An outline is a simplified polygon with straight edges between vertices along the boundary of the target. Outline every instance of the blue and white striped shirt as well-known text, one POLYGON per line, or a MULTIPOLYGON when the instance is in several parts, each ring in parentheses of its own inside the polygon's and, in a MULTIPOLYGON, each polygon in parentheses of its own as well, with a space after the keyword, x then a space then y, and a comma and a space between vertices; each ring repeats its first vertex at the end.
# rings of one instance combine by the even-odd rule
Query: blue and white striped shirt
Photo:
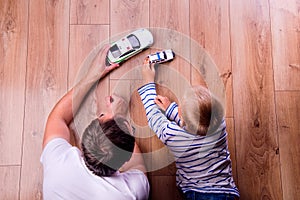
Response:
POLYGON ((172 103, 168 108, 164 115, 154 101, 156 97, 156 89, 154 83, 149 83, 138 89, 138 91, 145 108, 149 126, 155 132, 157 136, 171 151, 174 155, 176 162, 177 171, 176 174, 176 180, 177 184, 184 193, 191 190, 203 193, 224 193, 239 196, 239 192, 234 182, 232 175, 232 169, 231 165, 230 154, 228 150, 227 139, 226 125, 224 120, 216 132, 207 136, 201 136, 189 133, 181 127, 181 122, 178 113, 178 107, 176 103, 172 103))

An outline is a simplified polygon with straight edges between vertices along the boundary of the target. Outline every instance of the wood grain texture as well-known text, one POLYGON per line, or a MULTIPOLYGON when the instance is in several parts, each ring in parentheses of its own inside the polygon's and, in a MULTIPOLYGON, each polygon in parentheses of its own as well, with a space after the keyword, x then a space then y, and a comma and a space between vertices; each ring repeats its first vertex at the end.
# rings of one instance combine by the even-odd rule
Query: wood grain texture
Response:
MULTIPOLYGON (((164 1, 154 0, 150 0, 150 27, 152 27, 155 42, 153 52, 164 49, 172 49, 176 55, 174 61, 157 66, 157 71, 156 82, 158 85, 157 93, 164 96, 168 96, 170 99, 179 103, 183 95, 186 88, 190 86, 190 61, 189 20, 189 1, 187 0, 164 1)), ((153 171, 151 174, 152 199, 182 199, 178 191, 175 180, 176 167, 174 163, 173 155, 169 152, 167 147, 157 138, 153 138, 152 143, 152 152, 159 152, 152 158, 152 168, 157 170, 153 171)))
MULTIPOLYGON (((231 61, 230 36, 229 13, 229 0, 222 1, 214 0, 206 0, 202 1, 190 1, 190 30, 191 38, 200 44, 205 50, 209 54, 216 65, 220 75, 223 80, 225 86, 226 94, 226 117, 233 117, 232 92, 232 74, 231 61)), ((193 77, 195 73, 191 73, 193 77)))
MULTIPOLYGON (((150 128, 148 126, 145 112, 144 107, 141 102, 139 94, 137 92, 137 88, 142 84, 140 80, 130 80, 126 77, 122 80, 110 80, 110 94, 114 94, 124 99, 128 108, 128 113, 127 118, 131 121, 131 125, 134 126, 135 130, 134 137, 135 135, 136 142, 143 153, 143 157, 148 171, 151 171, 152 167, 152 147, 151 149, 152 136, 150 132, 150 128)), ((127 75, 130 77, 132 76, 129 74, 127 75)), ((116 71, 112 73, 118 73, 116 71)))
POLYGON ((69 56, 69 87, 72 87, 78 81, 81 76, 80 72, 83 73, 87 70, 84 69, 90 66, 86 66, 87 60, 95 47, 99 45, 104 45, 104 41, 108 42, 109 32, 109 26, 105 25, 70 25, 70 33, 69 56))
MULTIPOLYGON (((140 53, 124 63, 115 71, 110 75, 111 83, 111 92, 115 92, 117 94, 126 98, 129 104, 129 116, 133 125, 136 129, 135 132, 136 140, 142 152, 146 153, 143 157, 148 170, 151 170, 151 164, 152 160, 151 149, 150 130, 147 126, 147 122, 144 109, 139 96, 136 90, 140 84, 141 76, 141 71, 137 69, 142 63, 149 51, 145 51, 140 53), (113 80, 118 79, 120 80, 113 80)), ((110 37, 111 43, 119 39, 127 33, 138 28, 147 28, 149 25, 149 0, 134 1, 126 0, 119 1, 117 0, 111 0, 111 6, 110 37)))
POLYGON ((279 157, 276 151, 278 147, 274 95, 274 88, 271 49, 271 39, 270 22, 268 8, 269 6, 267 1, 256 1, 248 0, 246 1, 231 1, 230 5, 232 48, 232 57, 234 101, 234 114, 235 126, 238 179, 239 187, 241 195, 241 199, 282 199, 282 191, 281 186, 279 157))
POLYGON ((109 24, 110 17, 109 8, 110 8, 109 4, 110 0, 74 0, 70 1, 70 23, 73 24, 109 24))
POLYGON ((287 199, 294 200, 298 199, 300 195, 300 181, 299 177, 300 171, 300 149, 299 145, 300 127, 299 121, 300 117, 300 92, 276 92, 276 105, 278 125, 279 139, 279 148, 281 168, 282 178, 283 195, 283 199, 287 199))
MULTIPOLYGON (((1 0, 0 5, 0 174, 0 199, 42 199, 42 167, 39 162, 44 126, 49 112, 60 97, 74 84, 80 64, 84 60, 87 53, 101 40, 103 35, 113 41, 119 38, 121 33, 143 27, 153 27, 149 30, 164 30, 164 33, 154 32, 155 42, 152 48, 131 59, 101 82, 93 97, 98 100, 115 91, 115 87, 119 81, 118 92, 130 96, 129 108, 130 118, 136 127, 137 140, 143 152, 148 153, 146 158, 151 188, 150 199, 183 199, 175 184, 175 169, 172 165, 154 170, 162 161, 169 159, 168 154, 152 155, 152 151, 156 152, 163 147, 147 124, 144 110, 136 90, 141 81, 141 72, 136 69, 148 53, 165 48, 174 48, 178 57, 161 67, 157 79, 165 95, 173 95, 180 104, 179 92, 184 88, 180 82, 182 76, 192 84, 208 85, 202 81, 211 77, 210 71, 203 70, 203 66, 217 67, 226 87, 227 105, 226 117, 228 136, 228 143, 232 161, 234 179, 241 192, 241 199, 296 199, 300 196, 299 181, 299 106, 299 66, 300 60, 299 37, 300 0, 270 0, 266 1, 252 0, 239 1, 229 0, 220 1, 214 0, 163 0, 85 0, 57 1, 1 0), (187 42, 176 33, 191 37, 199 45, 203 46, 205 51, 194 51, 193 40, 187 42), (195 63, 200 69, 190 68, 190 63, 195 63), (208 52, 208 57, 202 52, 208 52)), ((102 101, 97 101, 95 110, 99 108, 102 101)))
POLYGON ((234 180, 238 188, 238 180, 237 171, 236 154, 236 148, 234 130, 234 119, 232 118, 227 118, 225 119, 226 123, 226 129, 228 136, 227 135, 228 144, 228 148, 230 153, 230 157, 232 162, 232 172, 234 180))
POLYGON ((176 200, 183 200, 184 198, 183 194, 181 192, 177 187, 175 181, 175 176, 152 176, 150 180, 151 194, 150 199, 153 200, 169 199, 176 200))
POLYGON ((0 181, 1 179, 0 188, 0 199, 2 200, 6 200, 19 199, 19 188, 20 170, 20 166, 1 166, 0 169, 0 181))
POLYGON ((26 81, 26 98, 25 111, 24 134, 23 151, 21 177, 20 190, 20 199, 42 199, 42 166, 39 161, 41 154, 42 139, 46 120, 49 113, 54 105, 67 90, 68 54, 69 28, 69 1, 31 1, 29 9, 30 16, 29 25, 28 54, 27 65, 28 67, 26 81))
MULTIPOLYGON (((127 34, 132 31, 141 28, 145 28, 149 27, 149 0, 132 1, 130 0, 111 0, 111 6, 110 10, 111 14, 110 29, 110 35, 111 43, 119 39, 127 34)), ((115 73, 111 75, 111 79, 118 79, 124 75, 128 72, 133 68, 139 66, 143 63, 144 58, 149 54, 149 51, 145 51, 138 54, 124 63, 115 73)), ((131 73, 131 79, 140 79, 140 73, 131 73)))
POLYGON ((162 1, 158 0, 150 0, 150 10, 155 12, 150 15, 150 27, 152 27, 155 41, 154 46, 155 48, 160 50, 165 49, 172 49, 176 54, 175 58, 172 62, 168 63, 164 63, 164 65, 167 65, 175 70, 188 80, 190 80, 190 65, 189 61, 190 57, 189 55, 190 51, 190 44, 188 39, 190 34, 189 27, 189 12, 187 12, 189 9, 189 0, 162 1))
POLYGON ((272 38, 272 42, 273 46, 272 50, 273 56, 274 76, 275 82, 275 90, 299 90, 300 86, 300 31, 300 0, 291 0, 287 1, 281 0, 277 1, 273 0, 270 0, 270 14, 271 18, 272 38))
POLYGON ((0 100, 0 165, 12 165, 21 164, 21 154, 22 138, 24 114, 25 84, 26 65, 27 47, 28 21, 28 1, 20 1, 17 0, 13 1, 1 1, 0 6, 0 91, 1 89, 0 100))
MULTIPOLYGON (((73 87, 85 74, 89 68, 94 62, 98 62, 97 57, 99 48, 103 47, 105 42, 108 43, 109 30, 109 26, 105 25, 71 25, 70 28, 69 60, 69 88, 73 87)), ((108 78, 102 80, 98 88, 101 88, 101 90, 95 93, 95 90, 90 92, 88 96, 82 104, 72 123, 70 127, 74 131, 75 137, 79 142, 82 134, 85 129, 89 124, 92 120, 96 118, 97 99, 97 95, 108 90, 108 78)))
POLYGON ((110 11, 112 16, 111 19, 110 23, 111 27, 111 36, 136 28, 147 27, 149 26, 149 0, 132 1, 130 0, 111 0, 111 6, 110 11))

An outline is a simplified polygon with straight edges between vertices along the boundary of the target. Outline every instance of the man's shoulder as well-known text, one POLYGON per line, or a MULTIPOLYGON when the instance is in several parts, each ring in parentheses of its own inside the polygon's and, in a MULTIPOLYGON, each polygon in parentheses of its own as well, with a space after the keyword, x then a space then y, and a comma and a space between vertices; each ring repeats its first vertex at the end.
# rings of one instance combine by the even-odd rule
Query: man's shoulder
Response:
POLYGON ((128 189, 137 195, 138 199, 144 199, 148 198, 149 190, 150 192, 150 187, 148 179, 146 175, 140 170, 136 169, 132 169, 125 172, 119 173, 123 180, 126 182, 128 189))
POLYGON ((76 147, 74 147, 64 139, 62 138, 55 138, 50 141, 47 144, 43 150, 41 156, 40 160, 41 162, 44 166, 49 164, 57 162, 67 155, 68 154, 70 153, 76 155, 76 156, 81 154, 79 149, 76 147))

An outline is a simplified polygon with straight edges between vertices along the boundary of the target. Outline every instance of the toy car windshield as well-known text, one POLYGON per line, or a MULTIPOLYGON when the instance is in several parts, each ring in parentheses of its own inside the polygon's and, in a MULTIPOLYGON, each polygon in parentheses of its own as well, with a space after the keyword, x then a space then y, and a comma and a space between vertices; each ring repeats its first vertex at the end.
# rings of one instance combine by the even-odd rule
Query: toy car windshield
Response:
POLYGON ((131 34, 130 34, 127 38, 132 46, 132 48, 136 49, 140 48, 140 43, 138 39, 135 35, 131 34))
MULTIPOLYGON (((130 44, 132 49, 128 51, 123 54, 122 53, 117 44, 113 45, 110 49, 111 52, 114 58, 123 57, 129 54, 135 50, 133 49, 137 49, 140 48, 140 43, 138 39, 135 35, 131 34, 132 35, 127 36, 127 38, 130 44)), ((126 39, 125 38, 122 40, 125 44, 124 46, 126 46, 126 42, 125 41, 126 39)), ((129 46, 128 42, 127 43, 129 46)))
POLYGON ((112 52, 113 57, 118 58, 121 54, 121 52, 116 43, 115 45, 114 45, 110 48, 111 54, 112 52))

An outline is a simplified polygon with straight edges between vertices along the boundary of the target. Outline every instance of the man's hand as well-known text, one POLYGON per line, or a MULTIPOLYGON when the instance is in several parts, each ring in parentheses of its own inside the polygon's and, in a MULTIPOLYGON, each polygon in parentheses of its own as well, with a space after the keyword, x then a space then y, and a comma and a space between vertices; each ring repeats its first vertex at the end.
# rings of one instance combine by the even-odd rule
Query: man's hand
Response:
POLYGON ((149 63, 148 59, 145 59, 144 62, 142 72, 143 77, 144 81, 144 84, 150 83, 154 82, 155 72, 155 70, 154 65, 149 64, 149 63))
POLYGON ((61 99, 55 106, 52 110, 48 117, 45 130, 43 142, 43 148, 51 140, 55 138, 62 138, 70 142, 70 132, 68 126, 72 121, 74 116, 77 112, 84 98, 93 85, 100 79, 119 66, 118 64, 113 64, 107 67, 106 68, 105 61, 109 45, 100 50, 96 58, 93 60, 92 64, 83 78, 66 94, 61 99))
POLYGON ((105 45, 99 52, 88 71, 88 77, 93 77, 98 76, 98 78, 102 78, 108 74, 108 73, 112 71, 116 68, 119 67, 119 64, 111 64, 110 66, 106 66, 105 63, 106 58, 107 54, 108 51, 110 47, 109 45, 105 45))
POLYGON ((171 102, 170 101, 168 98, 169 97, 165 97, 163 96, 157 95, 156 99, 154 101, 163 111, 167 111, 165 110, 170 106, 171 102))

